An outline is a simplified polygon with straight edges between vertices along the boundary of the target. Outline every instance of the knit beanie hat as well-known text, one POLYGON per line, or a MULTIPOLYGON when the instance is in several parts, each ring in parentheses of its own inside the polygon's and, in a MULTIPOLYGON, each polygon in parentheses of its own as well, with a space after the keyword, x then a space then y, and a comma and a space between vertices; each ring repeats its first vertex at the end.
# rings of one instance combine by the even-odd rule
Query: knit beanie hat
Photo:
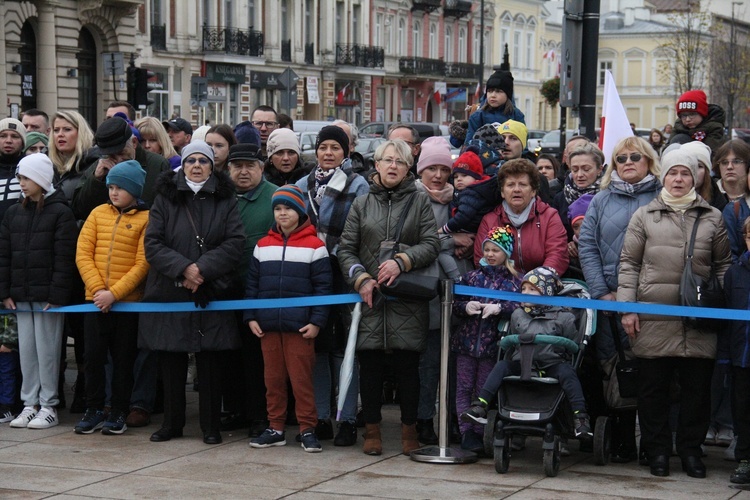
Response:
POLYGON ((348 136, 344 130, 337 126, 333 125, 323 127, 319 132, 315 146, 316 153, 322 143, 327 140, 333 140, 339 143, 343 150, 345 159, 349 156, 349 140, 348 136))
POLYGON ((298 155, 300 155, 300 151, 299 142, 295 133, 291 129, 285 128, 278 128, 272 132, 268 137, 266 149, 268 157, 279 151, 286 150, 292 150, 298 155))
POLYGON ((131 139, 133 135, 131 128, 125 120, 119 117, 113 117, 104 121, 97 129, 95 133, 95 142, 98 147, 101 155, 111 155, 120 153, 131 139))
POLYGON ((513 120, 509 120, 501 124, 497 131, 501 134, 509 133, 517 137, 521 141, 523 148, 527 147, 528 130, 526 126, 522 123, 518 121, 513 120))
POLYGON ((499 162, 501 158, 500 153, 498 150, 489 147, 483 140, 477 139, 472 139, 467 142, 467 149, 472 148, 476 151, 482 163, 484 169, 485 169, 499 162))
POLYGON ((513 97, 514 79, 511 72, 503 70, 497 70, 488 78, 486 85, 486 89, 500 89, 508 96, 508 100, 512 101, 513 97))
POLYGON ((482 243, 482 247, 484 247, 484 243, 491 242, 498 246, 510 258, 513 251, 514 237, 510 226, 501 227, 497 226, 490 229, 482 243))
POLYGON ((238 143, 246 143, 255 144, 259 147, 261 147, 261 139, 259 131, 254 127, 250 121, 244 121, 234 127, 235 138, 236 136, 238 143))
POLYGON ((594 195, 589 193, 581 196, 579 198, 569 205, 568 212, 568 217, 570 221, 571 225, 578 221, 579 219, 583 219, 588 208, 594 195))
POLYGON ((545 266, 544 266, 540 266, 525 274, 522 281, 522 284, 527 282, 534 286, 545 296, 555 296, 563 289, 563 284, 557 274, 550 268, 545 266))
POLYGON ((468 120, 455 120, 450 123, 449 128, 449 132, 451 136, 462 143, 465 141, 466 136, 468 129, 468 120))
POLYGON ((482 162, 474 148, 468 149, 459 156, 453 164, 453 173, 461 173, 472 177, 477 180, 485 178, 482 162))
POLYGON ((142 141, 142 137, 138 128, 134 124, 132 120, 130 120, 126 114, 122 112, 116 112, 113 116, 121 118, 126 121, 130 127, 132 133, 138 140, 140 142, 142 141))
POLYGON ((453 163, 449 142, 441 136, 434 136, 425 139, 422 143, 419 159, 417 165, 417 173, 421 174, 423 170, 430 166, 439 165, 450 167, 453 163))
POLYGON ((40 153, 35 153, 23 157, 19 162, 16 171, 16 176, 21 175, 28 178, 41 187, 47 194, 53 190, 54 165, 47 155, 40 153))
POLYGON ((26 135, 26 131, 25 127, 22 122, 16 119, 12 118, 6 118, 1 120, 0 121, 0 133, 9 130, 16 132, 25 140, 26 135))
POLYGON ((31 146, 39 142, 43 143, 46 148, 49 143, 49 137, 41 132, 30 132, 25 135, 25 142, 24 153, 31 146))
POLYGON ((136 160, 128 160, 117 164, 109 171, 106 177, 106 185, 116 185, 123 189, 137 199, 141 197, 146 176, 146 172, 136 160))
POLYGON ((691 141, 683 145, 679 148, 697 159, 696 160, 704 165, 710 170, 712 165, 711 160, 711 154, 712 152, 710 146, 700 141, 691 141))
POLYGON ((199 153, 204 155, 210 160, 212 169, 214 165, 214 154, 212 149, 206 142, 202 141, 193 142, 182 148, 181 155, 181 165, 184 166, 185 159, 191 155, 195 153, 199 153))
POLYGON ((496 151, 501 152, 505 147, 505 142, 503 137, 498 130, 498 124, 496 123, 484 125, 478 128, 474 134, 473 139, 479 139, 485 142, 489 148, 495 149, 496 151))
POLYGON ((303 192, 298 186, 291 184, 287 184, 277 189, 272 196, 272 210, 276 205, 281 204, 293 209, 299 214, 301 222, 307 215, 303 192))
POLYGON ((704 118, 706 118, 708 114, 708 109, 707 98, 705 92, 701 90, 691 90, 682 94, 678 100, 676 106, 676 112, 678 116, 683 112, 696 112, 704 118))
POLYGON ((663 186, 666 175, 671 168, 675 166, 684 166, 688 168, 692 175, 694 183, 697 178, 697 159, 695 155, 684 150, 682 146, 678 149, 675 149, 670 151, 661 158, 661 173, 660 180, 663 186))
POLYGON ((202 125, 194 130, 194 131, 191 135, 191 142, 204 141, 208 132, 212 127, 208 125, 202 125))

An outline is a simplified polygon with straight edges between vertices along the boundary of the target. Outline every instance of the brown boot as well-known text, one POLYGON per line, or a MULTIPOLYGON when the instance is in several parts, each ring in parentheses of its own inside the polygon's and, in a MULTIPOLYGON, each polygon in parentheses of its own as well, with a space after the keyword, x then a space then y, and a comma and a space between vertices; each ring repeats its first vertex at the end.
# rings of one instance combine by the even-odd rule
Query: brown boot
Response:
POLYGON ((413 451, 421 447, 418 441, 418 435, 416 429, 416 424, 407 425, 403 424, 401 425, 402 433, 402 450, 404 455, 409 455, 413 451))
POLYGON ((382 442, 381 437, 380 424, 365 424, 363 452, 369 455, 382 455, 382 442))

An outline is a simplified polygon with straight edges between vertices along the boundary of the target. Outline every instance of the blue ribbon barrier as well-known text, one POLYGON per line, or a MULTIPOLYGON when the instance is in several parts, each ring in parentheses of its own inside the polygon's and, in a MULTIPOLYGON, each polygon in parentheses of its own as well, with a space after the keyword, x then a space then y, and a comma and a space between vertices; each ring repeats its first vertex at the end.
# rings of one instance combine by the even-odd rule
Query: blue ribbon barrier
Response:
POLYGON ((465 295, 497 299, 516 302, 524 302, 544 305, 584 309, 591 309, 624 313, 639 313, 653 315, 706 318, 750 321, 750 310, 706 308, 644 303, 607 301, 594 299, 587 299, 559 296, 551 297, 522 294, 517 292, 496 291, 480 288, 457 285, 454 290, 455 295, 465 295))

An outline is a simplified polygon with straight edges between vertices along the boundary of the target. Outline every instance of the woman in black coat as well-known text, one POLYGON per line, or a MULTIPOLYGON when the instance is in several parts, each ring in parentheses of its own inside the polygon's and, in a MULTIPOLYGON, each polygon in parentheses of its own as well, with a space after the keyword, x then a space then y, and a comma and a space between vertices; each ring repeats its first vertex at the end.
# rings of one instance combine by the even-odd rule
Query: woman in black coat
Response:
MULTIPOLYGON (((234 185, 224 172, 213 172, 213 151, 204 141, 198 141, 185 147, 182 152, 182 170, 164 173, 157 184, 157 195, 152 206, 145 238, 145 254, 151 267, 147 279, 144 301, 171 302, 192 301, 204 308, 209 301, 224 298, 243 252, 245 237, 234 194, 234 185)), ((200 424, 206 445, 221 443, 220 425, 221 393, 220 389, 221 351, 240 348, 240 340, 233 311, 197 312, 141 313, 139 328, 139 347, 159 351, 164 390, 165 408, 163 426, 151 436, 151 441, 158 442, 182 436, 185 423, 185 378, 189 353, 194 351, 200 380, 199 389, 200 424)))

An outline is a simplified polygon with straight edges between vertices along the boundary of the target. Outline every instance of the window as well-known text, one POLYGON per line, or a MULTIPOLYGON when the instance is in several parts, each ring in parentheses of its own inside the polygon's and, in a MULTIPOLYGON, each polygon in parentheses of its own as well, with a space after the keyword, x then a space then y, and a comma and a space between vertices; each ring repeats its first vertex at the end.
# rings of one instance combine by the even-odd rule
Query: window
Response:
POLYGON ((458 62, 466 62, 467 58, 467 51, 466 30, 463 26, 459 29, 458 48, 458 62))
POLYGON ((525 67, 529 69, 534 68, 533 52, 534 52, 534 33, 527 33, 526 36, 526 63, 525 67))
POLYGON ((162 0, 151 0, 150 4, 151 6, 151 25, 159 26, 163 24, 162 0))
POLYGON ((478 64, 480 63, 480 39, 481 33, 478 29, 473 31, 474 36, 472 44, 473 48, 472 49, 472 55, 473 63, 478 64))
POLYGON ((398 55, 404 55, 406 52, 406 46, 405 33, 406 29, 405 24, 405 20, 400 18, 398 26, 397 40, 396 49, 398 55))
MULTIPOLYGON (((314 31, 313 0, 305 0, 305 39, 306 43, 313 43, 314 37, 314 31)), ((249 0, 251 5, 253 4, 254 0, 249 0)))
POLYGON ((434 23, 430 23, 429 40, 429 57, 432 59, 437 59, 438 57, 437 27, 434 23))
POLYGON ((412 43, 413 47, 412 52, 415 57, 422 57, 421 29, 421 23, 418 21, 414 21, 413 26, 413 39, 412 43))
POLYGON ((605 85, 606 77, 606 70, 612 71, 613 65, 612 61, 600 61, 599 68, 599 85, 601 86, 605 85))
POLYGON ((373 36, 373 42, 374 46, 382 46, 382 37, 383 15, 381 12, 376 15, 376 21, 375 28, 373 36))
POLYGON ((505 47, 509 42, 509 31, 507 28, 503 28, 502 30, 501 28, 501 38, 500 42, 501 58, 503 54, 504 56, 505 47))
POLYGON ((521 31, 515 31, 513 37, 512 60, 512 65, 515 67, 521 67, 520 55, 521 53, 521 31))
POLYGON ((289 21, 288 23, 289 15, 288 0, 282 0, 280 9, 281 11, 281 18, 283 21, 281 24, 281 40, 285 41, 290 39, 289 28, 289 21))
POLYGON ((453 62, 453 32, 452 27, 448 26, 445 29, 445 36, 444 59, 447 62, 453 62))
POLYGON ((394 22, 393 16, 388 16, 386 22, 385 45, 385 51, 388 55, 392 53, 393 45, 393 31, 394 33, 393 20, 394 22))
POLYGON ((248 24, 251 30, 255 27, 256 14, 256 0, 248 0, 248 24))
POLYGON ((233 4, 232 0, 225 0, 224 5, 224 14, 225 26, 229 28, 233 27, 234 14, 233 9, 233 4))
POLYGON ((484 36, 484 62, 493 61, 492 44, 492 37, 490 31, 485 31, 484 36))
POLYGON ((336 2, 336 17, 335 21, 336 37, 336 43, 343 43, 344 39, 343 39, 345 31, 345 25, 343 24, 345 16, 344 15, 344 3, 339 1, 340 2, 336 2))
POLYGON ((355 3, 352 8, 352 40, 349 41, 356 44, 360 42, 360 30, 361 6, 355 3))

